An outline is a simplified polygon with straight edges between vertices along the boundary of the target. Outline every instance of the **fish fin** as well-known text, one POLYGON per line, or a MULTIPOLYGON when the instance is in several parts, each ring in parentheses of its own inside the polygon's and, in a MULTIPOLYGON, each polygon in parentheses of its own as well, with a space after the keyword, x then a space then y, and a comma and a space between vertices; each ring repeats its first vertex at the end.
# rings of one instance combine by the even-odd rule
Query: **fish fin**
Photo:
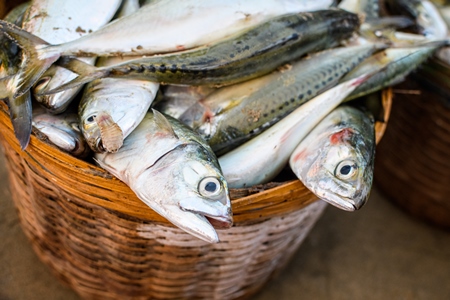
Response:
POLYGON ((176 137, 174 138, 178 138, 178 137, 174 131, 173 127, 172 126, 164 115, 158 111, 152 108, 153 116, 154 114, 154 119, 157 125, 161 130, 167 134, 176 137))
POLYGON ((22 63, 21 68, 18 74, 16 74, 17 78, 17 86, 14 92, 13 98, 16 98, 22 95, 29 90, 32 86, 49 67, 60 57, 60 53, 53 50, 47 42, 32 34, 10 23, 0 20, 0 32, 3 32, 23 50, 25 57, 22 63))
POLYGON ((237 98, 233 98, 229 100, 222 103, 219 110, 214 113, 215 115, 219 115, 225 112, 234 108, 235 107, 240 105, 248 96, 247 95, 237 98))
POLYGON ((109 72, 107 69, 99 68, 72 57, 62 57, 57 63, 58 65, 78 74, 79 76, 70 81, 55 88, 37 93, 38 97, 39 96, 58 93, 78 86, 84 84, 88 83, 96 79, 102 78, 107 76, 109 72))
POLYGON ((401 16, 394 16, 392 17, 386 17, 374 19, 370 19, 360 26, 360 33, 362 37, 363 37, 371 42, 382 42, 387 44, 391 44, 397 40, 394 35, 397 29, 409 27, 415 23, 409 18, 401 16))
POLYGON ((22 150, 26 148, 29 143, 32 129, 32 107, 31 94, 29 90, 22 95, 16 98, 10 98, 7 100, 9 108, 10 117, 14 130, 15 135, 18 140, 22 150))

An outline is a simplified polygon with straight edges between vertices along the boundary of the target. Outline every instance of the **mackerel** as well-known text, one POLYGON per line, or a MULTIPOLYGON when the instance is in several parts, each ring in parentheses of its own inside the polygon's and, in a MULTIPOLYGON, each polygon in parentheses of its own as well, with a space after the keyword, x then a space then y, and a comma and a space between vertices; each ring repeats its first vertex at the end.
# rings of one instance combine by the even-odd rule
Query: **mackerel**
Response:
POLYGON ((341 79, 341 82, 369 73, 376 73, 364 83, 359 86, 350 94, 346 100, 351 100, 366 95, 384 88, 398 83, 404 80, 407 75, 409 74, 425 61, 440 47, 447 42, 433 42, 415 46, 400 48, 392 48, 386 49, 368 58, 341 79))
POLYGON ((367 19, 375 19, 379 18, 380 10, 379 0, 344 0, 339 3, 338 7, 345 10, 355 13, 360 13, 364 14, 366 20, 367 19))
POLYGON ((448 32, 448 28, 444 20, 435 5, 431 1, 425 0, 388 0, 386 3, 390 10, 395 13, 405 14, 414 19, 417 25, 418 32, 424 35, 431 40, 441 40, 447 37, 448 32))
POLYGON ((125 140, 123 146, 115 153, 95 153, 95 160, 102 167, 127 184, 142 201, 156 212, 183 230, 207 242, 214 243, 220 241, 214 228, 229 228, 232 224, 232 214, 227 184, 221 172, 215 155, 206 143, 190 129, 174 119, 163 115, 157 111, 149 112, 137 128, 125 140))
MULTIPOLYGON (((91 32, 95 31, 110 21, 118 9, 122 1, 120 0, 101 0, 97 1, 81 0, 65 0, 62 4, 60 0, 40 0, 33 1, 24 18, 23 29, 52 44, 58 44, 73 41, 91 32)), ((49 70, 43 74, 34 86, 33 90, 36 100, 48 109, 51 113, 60 113, 66 109, 70 102, 76 95, 80 91, 81 87, 79 87, 51 95, 37 95, 48 89, 57 87, 73 79, 76 75, 62 67, 54 66, 49 70)), ((95 57, 89 58, 80 58, 85 62, 92 65, 95 61, 95 57)))
POLYGON ((290 14, 275 18, 252 29, 238 36, 210 46, 206 46, 199 49, 172 54, 137 59, 113 66, 101 68, 97 68, 83 64, 72 59, 62 60, 62 65, 81 75, 71 82, 49 92, 56 92, 103 77, 144 79, 171 84, 204 85, 227 85, 244 81, 269 73, 278 67, 305 54, 336 46, 342 40, 348 38, 359 28, 359 17, 355 14, 341 10, 331 9, 305 13, 290 14))
POLYGON ((197 106, 197 103, 203 99, 217 89, 201 86, 191 86, 169 85, 164 85, 166 86, 161 86, 160 90, 161 98, 153 107, 159 111, 172 117, 177 119, 192 106, 197 106))
MULTIPOLYGON (((143 80, 131 80, 111 78, 93 80, 86 87, 79 104, 80 128, 91 149, 95 152, 116 152, 122 145, 124 140, 139 124, 146 114, 156 95, 160 84, 143 80)), ((138 4, 136 0, 132 1, 128 0, 123 3, 118 17, 125 16, 134 12, 139 8, 138 4)), ((102 66, 109 65, 126 60, 120 57, 100 58, 97 65, 102 66)))
POLYGON ((41 107, 33 108, 33 119, 32 124, 36 131, 34 131, 37 137, 44 139, 44 137, 60 149, 74 156, 83 158, 90 154, 90 149, 83 136, 80 130, 79 125, 78 114, 71 112, 67 112, 57 115, 53 115, 47 112, 41 107))
POLYGON ((327 89, 337 84, 340 78, 379 48, 371 44, 360 46, 340 48, 323 51, 289 65, 267 75, 248 81, 219 89, 189 108, 179 119, 199 133, 210 145, 217 155, 223 154, 248 140, 274 124, 299 106, 305 103, 327 89))
POLYGON ((327 115, 298 145, 290 157, 289 162, 291 169, 307 188, 319 198, 343 210, 352 211, 360 209, 367 202, 372 188, 375 151, 375 131, 374 120, 371 115, 351 106, 340 106, 327 115))
POLYGON ((312 11, 329 7, 334 2, 330 0, 307 0, 303 1, 289 0, 232 0, 228 1, 214 0, 187 0, 181 1, 159 0, 144 6, 135 13, 112 22, 101 29, 71 42, 55 45, 51 45, 46 41, 19 29, 5 22, 0 22, 0 31, 5 32, 25 49, 27 53, 27 64, 23 65, 18 88, 15 94, 16 97, 26 92, 49 67, 54 62, 61 56, 73 55, 78 56, 133 55, 145 55, 183 50, 212 43, 231 36, 277 16, 290 13, 304 11, 312 11))
POLYGON ((322 119, 343 101, 346 96, 351 93, 354 89, 368 78, 367 74, 360 77, 344 82, 326 91, 298 108, 276 124, 261 134, 222 156, 219 157, 219 162, 224 174, 230 188, 237 188, 250 187, 254 185, 268 182, 276 176, 287 163, 291 154, 299 143, 315 126, 322 119))

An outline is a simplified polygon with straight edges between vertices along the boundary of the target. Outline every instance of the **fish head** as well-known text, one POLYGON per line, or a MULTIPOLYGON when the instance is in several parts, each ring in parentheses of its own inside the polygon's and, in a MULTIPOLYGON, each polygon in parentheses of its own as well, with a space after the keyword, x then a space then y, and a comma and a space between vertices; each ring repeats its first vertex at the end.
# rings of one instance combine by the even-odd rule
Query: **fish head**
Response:
POLYGON ((60 115, 55 116, 50 114, 44 113, 45 114, 33 115, 33 126, 48 138, 53 144, 77 157, 85 157, 90 153, 90 149, 86 143, 79 127, 78 119, 76 114, 68 114, 64 116, 60 115))
POLYGON ((218 237, 214 228, 228 228, 232 226, 233 220, 227 184, 215 160, 211 157, 211 153, 196 143, 179 146, 162 156, 155 164, 148 168, 139 175, 137 180, 129 184, 132 189, 141 200, 158 213, 183 230, 203 240, 210 242, 218 242, 218 237))
POLYGON ((68 70, 58 66, 52 65, 40 78, 33 86, 33 92, 35 99, 48 109, 50 113, 57 114, 64 111, 81 88, 68 89, 59 93, 51 94, 44 94, 48 91, 58 87, 76 78, 75 74, 68 70))
POLYGON ((307 157, 300 173, 303 182, 307 188, 314 192, 318 197, 331 204, 344 210, 353 211, 360 209, 367 201, 371 190, 373 174, 373 154, 370 145, 365 145, 363 139, 349 128, 345 128, 330 135, 330 138, 326 144, 320 147, 312 147, 313 151, 304 155, 309 157, 307 157), (359 143, 358 147, 354 146, 359 143))
POLYGON ((90 110, 81 113, 80 120, 80 128, 89 146, 93 151, 98 153, 105 152, 115 152, 122 146, 124 138, 122 130, 107 112, 103 111, 90 110))
POLYGON ((80 127, 81 131, 87 142, 89 146, 93 151, 98 153, 105 152, 102 142, 100 128, 97 123, 96 118, 101 113, 96 111, 92 111, 86 114, 82 114, 80 117, 80 127))

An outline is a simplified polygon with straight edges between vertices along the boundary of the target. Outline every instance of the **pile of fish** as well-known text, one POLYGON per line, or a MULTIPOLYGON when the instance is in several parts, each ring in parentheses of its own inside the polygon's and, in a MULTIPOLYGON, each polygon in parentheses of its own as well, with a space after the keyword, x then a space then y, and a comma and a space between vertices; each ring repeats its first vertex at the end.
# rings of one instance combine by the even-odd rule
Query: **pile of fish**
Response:
POLYGON ((337 4, 332 0, 182 0, 158 0, 148 1, 126 0, 35 0, 18 6, 0 21, 1 57, 0 96, 8 105, 15 134, 22 148, 26 150, 32 130, 63 150, 83 159, 93 158, 97 164, 127 184, 145 204, 185 231, 208 242, 218 242, 217 228, 230 228, 233 221, 228 189, 249 187, 271 181, 287 166, 318 197, 344 210, 357 210, 366 203, 371 190, 375 149, 375 120, 378 114, 366 104, 380 90, 399 82, 437 51, 447 49, 447 27, 434 4, 425 0, 390 0, 385 3, 392 13, 405 12, 409 15, 381 15, 378 0, 344 0, 337 4))

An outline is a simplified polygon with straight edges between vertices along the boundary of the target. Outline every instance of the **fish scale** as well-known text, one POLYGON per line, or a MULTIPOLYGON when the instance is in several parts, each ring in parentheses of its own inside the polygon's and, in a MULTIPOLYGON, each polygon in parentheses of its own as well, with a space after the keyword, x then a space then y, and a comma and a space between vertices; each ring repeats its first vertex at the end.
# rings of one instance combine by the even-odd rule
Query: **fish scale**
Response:
POLYGON ((357 15, 341 10, 331 9, 305 13, 299 13, 281 16, 254 28, 239 36, 213 45, 194 50, 178 53, 137 59, 113 66, 101 68, 93 68, 71 58, 62 59, 60 64, 81 75, 69 83, 47 93, 53 93, 85 83, 97 78, 108 77, 123 77, 149 80, 172 84, 207 85, 227 85, 251 79, 269 73, 281 65, 308 53, 321 50, 335 46, 342 40, 348 38, 357 30, 360 21, 357 15))
POLYGON ((199 103, 192 106, 180 117, 181 121, 190 126, 204 137, 219 156, 253 137, 275 123, 296 108, 314 97, 321 92, 337 83, 339 79, 364 59, 372 54, 378 47, 372 45, 331 49, 308 57, 271 74, 242 83, 223 88, 211 94, 199 103))

